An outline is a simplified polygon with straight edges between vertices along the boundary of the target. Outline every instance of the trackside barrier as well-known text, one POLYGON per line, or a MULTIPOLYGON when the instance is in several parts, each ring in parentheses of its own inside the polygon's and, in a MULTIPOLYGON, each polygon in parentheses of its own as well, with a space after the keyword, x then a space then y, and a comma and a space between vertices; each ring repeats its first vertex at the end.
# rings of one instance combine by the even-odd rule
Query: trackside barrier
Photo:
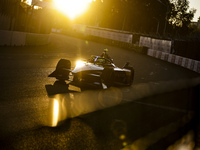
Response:
POLYGON ((13 32, 11 43, 11 46, 21 46, 25 45, 26 37, 26 33, 20 32, 13 32))
POLYGON ((49 35, 45 35, 39 34, 40 35, 32 33, 28 33, 26 36, 26 45, 46 45, 44 44, 49 43, 49 39, 50 39, 49 35))
POLYGON ((26 45, 34 45, 38 42, 37 41, 38 36, 34 34, 27 34, 26 39, 26 45))
POLYGON ((151 49, 158 50, 164 52, 169 53, 171 52, 171 48, 172 42, 168 40, 154 39, 150 37, 148 37, 140 36, 140 38, 139 45, 141 46, 145 46, 151 49))
POLYGON ((50 41, 50 35, 48 34, 43 34, 29 33, 13 31, 8 31, 0 30, 0 46, 23 46, 30 45, 28 46, 35 45, 45 45, 49 43, 50 41))
POLYGON ((171 63, 173 63, 177 65, 179 65, 186 68, 196 72, 199 73, 200 73, 200 61, 195 60, 187 58, 180 56, 179 56, 172 54, 167 53, 155 50, 149 49, 148 50, 147 55, 157 58, 162 60, 167 61, 171 63))
POLYGON ((8 31, 0 30, 0 46, 3 45, 11 45, 12 40, 12 36, 13 32, 8 31))
MULTIPOLYGON (((132 33, 128 32, 122 32, 119 30, 113 30, 105 28, 96 27, 83 25, 79 24, 75 24, 72 26, 72 30, 78 33, 80 33, 93 36, 101 37, 101 38, 114 40, 128 43, 132 43, 133 36, 132 33)), ((56 29, 52 30, 55 31, 55 30, 56 29)))
POLYGON ((142 37, 141 36, 139 45, 127 42, 120 41, 120 36, 117 40, 105 38, 103 37, 98 37, 99 34, 106 34, 106 32, 104 33, 103 31, 99 32, 98 32, 93 29, 87 29, 87 27, 85 26, 77 25, 78 27, 72 30, 76 32, 70 32, 66 34, 70 34, 71 36, 75 36, 77 37, 86 39, 96 41, 114 46, 126 48, 134 51, 140 53, 144 54, 172 63, 176 64, 194 71, 200 73, 200 61, 198 61, 187 58, 181 56, 173 55, 175 54, 171 54, 170 55, 172 42, 170 41, 164 40, 152 39, 149 37, 142 37), (153 47, 158 47, 162 49, 160 50, 149 49, 148 47, 153 45, 153 47), (85 30, 87 30, 94 35, 85 34, 85 30), (97 32, 97 34, 94 34, 94 32, 97 32))
POLYGON ((39 45, 45 45, 45 43, 50 43, 50 36, 47 34, 40 34, 36 44, 39 45))
POLYGON ((55 33, 62 33, 62 29, 58 29, 52 28, 52 30, 51 31, 55 33))
MULTIPOLYGON (((73 31, 68 31, 63 34, 67 33, 65 34, 72 36, 73 36, 84 39, 94 41, 99 41, 97 42, 108 44, 114 46, 125 48, 132 50, 139 53, 146 54, 147 54, 147 52, 148 48, 144 46, 139 46, 139 45, 124 41, 119 41, 123 38, 119 37, 115 39, 110 39, 102 37, 100 37, 96 35, 86 34, 84 33, 86 29, 89 30, 93 34, 92 30, 93 31, 94 31, 93 29, 87 29, 87 27, 85 26, 84 28, 82 25, 82 29, 81 31, 81 26, 79 25, 77 25, 76 28, 73 29, 73 31), (77 31, 78 30, 80 31, 77 31)), ((100 32, 98 33, 100 34, 107 34, 102 31, 100 32)), ((116 36, 118 36, 116 32, 115 35, 116 36)))

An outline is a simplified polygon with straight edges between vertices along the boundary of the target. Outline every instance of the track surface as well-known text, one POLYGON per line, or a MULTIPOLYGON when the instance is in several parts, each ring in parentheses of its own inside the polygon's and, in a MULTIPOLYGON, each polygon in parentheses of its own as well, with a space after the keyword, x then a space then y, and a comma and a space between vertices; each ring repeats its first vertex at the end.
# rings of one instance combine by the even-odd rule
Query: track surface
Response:
POLYGON ((54 84, 55 79, 46 77, 54 70, 59 58, 65 58, 71 60, 73 67, 79 58, 87 58, 91 55, 100 55, 104 48, 108 48, 110 56, 114 59, 115 64, 120 67, 124 65, 126 61, 129 61, 135 69, 135 78, 133 86, 144 84, 153 84, 157 85, 164 81, 169 81, 194 78, 199 76, 199 74, 173 64, 127 50, 89 41, 74 38, 63 35, 51 34, 51 44, 45 46, 31 47, 0 47, 0 67, 1 71, 0 78, 0 83, 1 87, 0 94, 0 137, 1 141, 0 146, 4 149, 28 149, 26 148, 40 149, 119 149, 150 132, 179 119, 186 112, 173 109, 167 109, 167 107, 160 107, 149 105, 144 105, 144 103, 134 103, 121 105, 98 111, 70 119, 64 119, 63 123, 57 127, 48 127, 49 119, 49 112, 52 98, 48 94, 45 86, 54 84), (119 129, 114 125, 119 124, 119 129), (126 144, 124 142, 126 138, 126 144))

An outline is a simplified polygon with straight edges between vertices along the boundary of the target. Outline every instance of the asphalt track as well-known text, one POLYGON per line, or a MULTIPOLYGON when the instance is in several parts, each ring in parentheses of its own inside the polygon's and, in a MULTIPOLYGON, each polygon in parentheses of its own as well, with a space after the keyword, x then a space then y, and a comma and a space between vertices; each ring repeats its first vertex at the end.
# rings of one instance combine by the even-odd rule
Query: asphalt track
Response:
MULTIPOLYGON (((176 65, 128 50, 89 41, 74 38, 63 35, 51 34, 51 44, 45 46, 31 47, 0 47, 0 67, 1 71, 0 78, 1 87, 0 94, 0 137, 1 141, 0 146, 3 149, 120 149, 153 131, 177 121, 185 115, 186 108, 173 108, 166 106, 147 104, 146 101, 140 102, 134 101, 130 103, 133 99, 142 98, 158 91, 162 90, 163 85, 170 83, 164 90, 172 90, 182 85, 180 81, 189 80, 199 76, 199 74, 176 65), (91 55, 100 55, 104 48, 108 48, 110 56, 114 59, 115 64, 121 68, 128 60, 135 69, 135 79, 133 85, 127 89, 113 88, 106 93, 105 91, 87 91, 87 94, 81 96, 77 93, 69 94, 69 89, 66 90, 65 85, 59 85, 59 88, 52 89, 55 84, 55 79, 46 77, 55 69, 57 61, 61 58, 70 59, 73 67, 78 59, 83 58, 87 58, 91 55), (56 119, 62 121, 55 124, 52 119, 55 99, 59 100, 56 105, 60 107, 57 113, 62 114, 56 119), (100 97, 98 103, 93 102, 100 97), (73 110, 73 113, 67 110, 73 110), (59 127, 50 127, 57 125, 59 127), (95 107, 91 107, 92 103, 95 107), (77 99, 79 99, 76 106, 77 99), (122 102, 123 104, 118 106, 122 102)), ((80 90, 72 87, 73 92, 80 90)), ((180 102, 176 101, 177 105, 180 102)))

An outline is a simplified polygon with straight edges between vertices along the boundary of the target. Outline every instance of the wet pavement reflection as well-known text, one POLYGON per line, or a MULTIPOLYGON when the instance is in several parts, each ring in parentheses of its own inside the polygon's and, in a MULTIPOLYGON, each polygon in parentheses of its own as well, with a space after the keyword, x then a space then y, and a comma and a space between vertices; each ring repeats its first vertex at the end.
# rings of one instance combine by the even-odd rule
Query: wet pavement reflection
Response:
POLYGON ((106 90, 101 89, 95 90, 81 91, 79 87, 76 87, 72 85, 70 85, 64 82, 57 81, 52 85, 46 85, 46 89, 49 97, 48 120, 48 126, 53 126, 53 127, 58 125, 58 123, 68 118, 72 118, 75 117, 102 109, 114 106, 120 104, 122 100, 122 93, 120 89, 115 87, 112 87, 106 90))
MULTIPOLYGON (((42 101, 35 103, 40 105, 40 108, 46 104, 44 108, 35 110, 36 114, 35 116, 26 114, 28 122, 30 119, 34 124, 38 120, 43 125, 25 132, 9 137, 0 144, 1 149, 76 149, 122 149, 126 150, 133 149, 165 149, 174 142, 174 132, 177 132, 176 140, 180 139, 188 130, 192 130, 192 120, 196 117, 191 99, 192 94, 190 89, 186 89, 200 84, 200 78, 192 80, 184 81, 152 82, 141 84, 133 84, 132 86, 124 87, 112 87, 105 90, 100 89, 92 90, 82 90, 79 88, 69 84, 66 82, 56 82, 45 86, 48 95, 42 103, 42 101), (41 118, 37 117, 41 114, 41 118), (36 119, 32 119, 34 116, 36 119)), ((25 120, 20 118, 23 125, 25 120)), ((18 120, 20 115, 15 115, 18 120)), ((27 130, 28 125, 25 124, 27 130)), ((15 125, 16 121, 12 124, 15 125)))
POLYGON ((69 118, 72 118, 89 113, 99 110, 107 108, 121 104, 129 102, 134 101, 134 103, 138 103, 151 106, 169 110, 174 110, 182 112, 185 112, 185 110, 181 108, 174 108, 165 104, 165 106, 159 104, 159 105, 144 103, 144 104, 138 101, 139 99, 155 95, 172 91, 179 89, 185 88, 195 84, 199 82, 199 78, 193 80, 187 81, 183 80, 177 81, 175 85, 173 81, 169 82, 165 82, 142 84, 133 85, 128 87, 111 87, 105 90, 101 89, 91 90, 87 90, 81 91, 81 88, 74 86, 63 81, 57 81, 52 85, 46 85, 46 89, 48 94, 49 100, 48 113, 47 126, 55 127, 61 122, 69 118))

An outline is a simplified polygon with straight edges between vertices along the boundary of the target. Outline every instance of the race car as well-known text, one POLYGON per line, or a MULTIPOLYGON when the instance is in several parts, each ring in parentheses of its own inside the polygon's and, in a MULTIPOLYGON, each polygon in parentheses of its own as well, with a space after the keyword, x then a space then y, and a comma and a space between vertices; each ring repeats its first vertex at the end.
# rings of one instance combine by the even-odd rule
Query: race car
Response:
POLYGON ((110 59, 100 56, 96 56, 92 55, 88 60, 81 60, 76 62, 76 66, 72 71, 71 68, 71 62, 68 60, 64 59, 60 59, 58 63, 57 62, 56 70, 51 73, 48 77, 54 77, 59 80, 61 81, 65 81, 65 80, 69 81, 69 84, 75 85, 79 87, 95 87, 99 88, 106 89, 111 86, 127 86, 132 85, 134 78, 134 70, 132 66, 130 66, 128 62, 121 68, 118 67, 114 64, 112 59, 110 59))

